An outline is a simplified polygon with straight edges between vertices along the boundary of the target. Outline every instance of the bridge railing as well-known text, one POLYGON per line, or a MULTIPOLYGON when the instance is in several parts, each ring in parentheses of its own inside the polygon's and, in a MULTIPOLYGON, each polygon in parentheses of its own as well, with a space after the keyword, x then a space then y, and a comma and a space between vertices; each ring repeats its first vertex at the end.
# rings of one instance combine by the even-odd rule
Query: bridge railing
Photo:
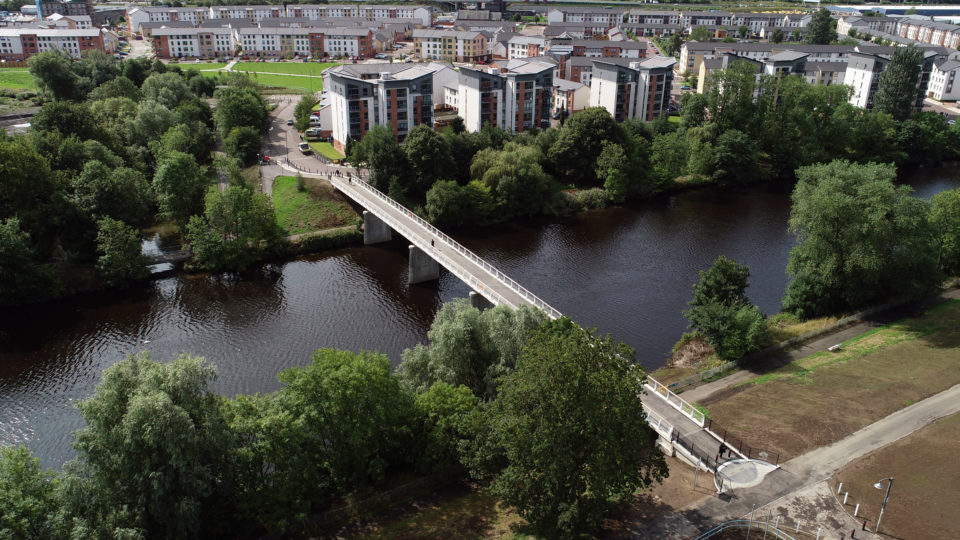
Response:
POLYGON ((702 427, 705 425, 706 419, 705 414, 691 404, 672 392, 668 387, 648 376, 645 385, 650 391, 667 401, 668 403, 702 427))
MULTIPOLYGON (((335 181, 343 186, 360 186, 375 196, 393 207, 425 229, 438 237, 449 246, 479 266, 496 279, 524 298, 530 304, 543 310, 553 319, 561 317, 561 313, 511 278, 504 273, 434 226, 388 196, 364 181, 359 181, 355 183, 344 183, 342 179, 335 180, 332 176, 330 181, 335 181)), ((490 293, 500 297, 502 303, 512 305, 493 291, 485 290, 481 287, 480 293, 486 296, 490 293)), ((471 286, 483 284, 478 279, 474 278, 474 283, 467 282, 471 286)), ((446 264, 453 262, 440 254, 446 264)), ((408 236, 412 233, 407 228, 408 236)), ((401 226, 396 229, 407 229, 401 226)))

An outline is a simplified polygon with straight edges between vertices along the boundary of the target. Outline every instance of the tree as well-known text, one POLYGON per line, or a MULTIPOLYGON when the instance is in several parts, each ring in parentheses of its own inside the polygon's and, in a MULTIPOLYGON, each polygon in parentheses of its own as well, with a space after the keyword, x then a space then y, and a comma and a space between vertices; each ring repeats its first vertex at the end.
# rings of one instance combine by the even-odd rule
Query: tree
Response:
POLYGON ((174 221, 182 228, 186 225, 190 217, 202 211, 204 197, 207 187, 207 180, 203 177, 195 159, 191 155, 180 152, 172 152, 159 162, 153 181, 153 188, 156 195, 160 213, 163 219, 174 221))
POLYGON ((442 382, 455 386, 467 386, 477 397, 488 398, 495 396, 499 377, 512 371, 522 348, 526 342, 547 318, 542 311, 525 307, 515 310, 502 306, 481 312, 471 306, 467 300, 461 299, 444 304, 435 317, 427 334, 429 342, 404 351, 397 375, 404 387, 413 392, 424 392, 437 382, 442 382))
POLYGON ((629 189, 630 179, 626 170, 629 162, 621 146, 604 140, 601 153, 597 159, 596 172, 598 179, 603 181, 603 185, 610 199, 615 203, 620 204, 624 202, 629 189))
POLYGON ((50 516, 56 508, 56 502, 54 498, 54 473, 41 469, 39 460, 24 446, 12 447, 0 447, 0 537, 14 539, 37 539, 50 537, 53 533, 50 529, 50 516))
POLYGON ((89 108, 85 103, 79 103, 64 101, 46 102, 33 118, 31 122, 33 129, 40 131, 58 131, 65 136, 75 135, 82 140, 98 138, 99 133, 89 108))
POLYGON ((182 76, 176 73, 168 72, 166 73, 150 75, 143 83, 141 88, 144 99, 156 101, 170 110, 174 109, 184 101, 193 97, 193 95, 187 83, 182 76))
POLYGON ((149 185, 141 173, 133 169, 122 167, 112 170, 101 162, 95 160, 87 162, 81 174, 74 182, 74 195, 78 209, 96 219, 110 217, 134 225, 144 224, 147 220, 151 201, 149 185))
POLYGON ((75 99, 79 96, 79 79, 72 69, 73 60, 67 53, 59 50, 50 50, 33 55, 28 60, 29 71, 39 87, 49 92, 56 100, 75 99))
POLYGON ((73 71, 78 75, 79 79, 78 97, 85 97, 88 91, 112 80, 119 76, 121 72, 119 62, 114 56, 98 50, 88 50, 78 59, 72 62, 71 66, 73 71))
POLYGON ((744 25, 740 25, 738 29, 738 36, 742 39, 746 39, 750 36, 750 32, 749 27, 748 27, 744 25))
POLYGON ((266 106, 264 100, 254 88, 232 86, 218 89, 214 94, 217 104, 214 117, 216 125, 222 137, 226 137, 233 128, 246 126, 258 129, 262 128, 267 116, 266 106))
POLYGON ((807 166, 797 170, 798 183, 792 196, 790 228, 797 236, 798 243, 791 251, 787 271, 792 276, 783 301, 783 308, 803 319, 848 311, 886 300, 895 295, 912 296, 926 294, 938 288, 943 280, 938 268, 935 236, 928 219, 928 202, 910 196, 910 187, 894 185, 895 173, 893 165, 871 163, 863 165, 835 159, 832 163, 807 166))
POLYGON ((304 95, 298 102, 294 110, 294 126, 297 131, 305 131, 309 126, 309 122, 312 111, 316 101, 313 95, 304 95))
POLYGON ((719 134, 713 147, 713 177, 723 183, 739 183, 754 180, 755 165, 758 160, 759 152, 755 141, 745 133, 735 129, 731 129, 719 134))
POLYGON ((873 101, 874 109, 881 112, 889 113, 897 120, 903 121, 907 119, 915 109, 916 103, 919 96, 917 86, 921 72, 921 66, 924 56, 924 50, 913 45, 906 47, 896 47, 886 68, 880 75, 876 94, 873 101))
POLYGON ((376 126, 369 130, 362 140, 351 147, 350 162, 356 164, 365 164, 371 169, 370 182, 373 186, 382 191, 388 191, 392 179, 397 178, 397 182, 404 186, 408 185, 406 180, 410 169, 406 156, 391 130, 384 126, 376 126))
POLYGON ((0 306, 13 305, 32 300, 39 300, 53 295, 56 289, 52 271, 34 262, 35 252, 29 233, 21 230, 19 218, 8 218, 0 222, 0 306))
POLYGON ((427 191, 425 208, 429 221, 435 225, 442 227, 446 226, 457 227, 461 226, 466 222, 468 215, 472 214, 469 208, 472 201, 470 200, 466 190, 461 188, 455 181, 449 181, 439 180, 427 191))
POLYGON ((106 283, 112 286, 124 286, 131 281, 144 278, 149 273, 146 266, 147 258, 141 253, 141 240, 137 230, 120 221, 106 217, 97 222, 98 231, 97 236, 97 249, 99 256, 96 267, 106 283))
POLYGON ((782 28, 778 27, 773 30, 770 37, 770 41, 775 44, 778 44, 783 42, 785 38, 785 34, 782 28))
POLYGON ((583 186, 591 186, 596 184, 596 161, 602 150, 602 143, 606 141, 625 146, 625 137, 623 131, 606 109, 602 107, 590 107, 572 116, 566 123, 555 143, 550 148, 547 155, 560 180, 583 186))
POLYGON ((754 133, 754 127, 761 119, 757 112, 757 106, 755 98, 757 66, 747 61, 733 61, 727 68, 714 71, 708 76, 706 93, 711 121, 717 125, 720 133, 732 129, 737 129, 749 133, 754 133))
POLYGON ((255 424, 239 425, 238 434, 254 448, 266 467, 260 467, 257 461, 251 470, 269 471, 269 475, 253 495, 261 507, 257 510, 270 519, 280 522, 301 516, 330 502, 332 498, 365 486, 382 482, 391 466, 413 462, 415 443, 413 439, 416 411, 411 396, 402 391, 396 379, 390 375, 390 363, 385 355, 366 352, 356 353, 331 349, 318 349, 308 365, 284 370, 278 377, 284 386, 270 398, 272 403, 258 404, 269 413, 255 424))
POLYGON ((542 154, 538 146, 510 142, 501 150, 487 148, 477 153, 471 165, 471 175, 489 188, 497 204, 500 215, 505 218, 537 215, 541 213, 546 203, 550 188, 549 178, 541 166, 542 154))
MULTIPOLYGON (((186 121, 174 125, 162 136, 159 143, 154 149, 155 157, 158 161, 173 152, 182 152, 192 155, 198 163, 209 163, 215 144, 215 135, 206 124, 198 121, 186 121)), ((256 144, 254 148, 258 151, 260 146, 259 133, 255 131, 256 139, 256 144)), ((229 153, 237 150, 231 148, 231 144, 225 140, 224 143, 229 153)))
POLYGON ((825 8, 819 8, 812 16, 810 21, 807 26, 804 38, 803 43, 823 45, 828 44, 836 40, 836 32, 833 27, 833 22, 829 11, 825 8))
POLYGON ((231 185, 222 192, 207 193, 204 217, 193 216, 188 224, 186 239, 194 253, 194 262, 201 267, 210 270, 239 271, 258 259, 264 243, 268 245, 279 237, 279 228, 271 199, 267 195, 255 194, 247 188, 231 185))
POLYGON ((196 71, 191 70, 189 73, 197 74, 195 76, 188 78, 188 85, 193 95, 198 97, 207 98, 212 97, 216 89, 217 82, 215 78, 203 76, 196 71))
POLYGON ((670 37, 666 43, 665 54, 669 56, 674 56, 680 52, 684 42, 682 34, 677 33, 673 33, 670 37))
POLYGON ((138 103, 136 115, 130 123, 128 140, 132 142, 146 146, 153 141, 158 141, 174 124, 174 115, 167 107, 154 101, 145 100, 138 103))
POLYGON ((210 388, 216 370, 201 359, 183 355, 169 363, 156 362, 145 352, 127 358, 106 369, 94 396, 80 404, 80 412, 87 425, 75 433, 76 461, 68 465, 61 494, 60 521, 72 537, 122 537, 193 538, 212 536, 228 518, 223 509, 232 503, 230 466, 227 459, 235 442, 220 413, 219 398, 210 388))
POLYGON ((479 401, 469 388, 463 385, 456 387, 443 382, 436 382, 427 391, 415 396, 415 404, 422 423, 420 428, 421 432, 417 439, 422 441, 423 447, 419 460, 422 467, 431 471, 459 464, 458 445, 468 436, 464 429, 464 421, 466 416, 477 407, 479 401))
POLYGON ((748 352, 757 348, 765 342, 768 336, 765 318, 758 308, 751 304, 745 293, 750 269, 720 255, 709 270, 700 272, 700 280, 694 287, 694 297, 688 304, 690 308, 683 313, 688 320, 690 328, 703 335, 720 357, 729 360, 738 359, 748 352))
POLYGON ((118 97, 124 97, 136 102, 141 99, 141 93, 139 89, 130 79, 121 76, 113 79, 102 84, 93 90, 86 99, 89 101, 94 101, 118 97))
POLYGON ((516 506, 521 515, 545 538, 568 538, 595 529, 610 505, 665 477, 668 473, 663 455, 655 444, 656 434, 646 421, 641 400, 645 373, 634 361, 632 349, 606 338, 598 338, 565 318, 545 324, 525 347, 514 372, 503 377, 498 397, 465 420, 471 437, 462 444, 462 460, 475 478, 492 479, 490 490, 504 504, 516 506))
POLYGON ((960 188, 937 193, 932 199, 930 219, 936 234, 936 242, 938 249, 938 259, 941 270, 951 276, 957 276, 960 272, 960 188))
POLYGON ((232 129, 228 135, 224 138, 223 142, 228 155, 239 160, 245 166, 255 163, 260 152, 262 143, 262 139, 259 128, 247 126, 240 126, 232 129))
POLYGON ((450 150, 445 138, 428 126, 421 123, 410 130, 402 145, 403 150, 411 167, 413 179, 410 196, 419 196, 424 194, 438 179, 447 175, 454 165, 450 156, 450 150))
POLYGON ((690 41, 705 42, 710 42, 715 37, 714 33, 704 26, 695 26, 691 31, 689 37, 690 41))

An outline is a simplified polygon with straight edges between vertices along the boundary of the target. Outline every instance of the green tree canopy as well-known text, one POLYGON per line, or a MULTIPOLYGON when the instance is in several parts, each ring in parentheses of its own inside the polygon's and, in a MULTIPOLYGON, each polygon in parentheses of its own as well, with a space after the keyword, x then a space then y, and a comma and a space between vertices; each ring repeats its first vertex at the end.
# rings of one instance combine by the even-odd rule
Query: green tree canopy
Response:
POLYGON ((35 458, 25 446, 13 447, 0 446, 0 538, 19 539, 36 539, 52 537, 51 517, 56 507, 54 496, 53 472, 41 469, 38 458, 35 458))
POLYGON ((359 143, 353 144, 349 158, 352 164, 365 165, 371 169, 370 182, 373 186, 382 191, 388 191, 393 181, 403 186, 409 185, 407 179, 410 167, 405 154, 392 131, 385 126, 374 126, 359 143))
POLYGON ((938 250, 938 258, 941 269, 950 276, 960 275, 960 188, 939 193, 932 198, 932 204, 930 219, 935 231, 938 250))
POLYGON ((404 386, 413 392, 424 392, 436 382, 443 382, 455 386, 465 385, 480 398, 489 398, 495 395, 499 377, 512 371, 524 344, 547 318, 541 310, 523 307, 515 311, 502 305, 482 312, 470 306, 468 299, 461 299, 444 304, 435 317, 428 333, 429 345, 419 344, 412 349, 405 350, 397 375, 404 386))
POLYGON ((97 249, 99 256, 97 260, 96 267, 107 283, 113 286, 123 286, 134 280, 141 279, 150 273, 146 267, 147 259, 142 253, 140 236, 137 230, 120 221, 106 217, 97 222, 98 231, 97 236, 97 249))
POLYGON ((911 45, 906 47, 896 47, 887 66, 880 75, 877 89, 873 102, 875 110, 888 113, 896 119, 902 121, 910 117, 916 107, 917 100, 921 96, 920 91, 917 87, 921 73, 924 54, 924 49, 911 45))
POLYGON ((237 271, 246 267, 258 258, 263 243, 269 244, 279 238, 279 228, 271 199, 267 195, 255 194, 246 187, 230 185, 222 192, 217 191, 206 194, 204 217, 193 216, 188 224, 186 239, 194 253, 194 262, 204 269, 237 271))
POLYGON ((213 94, 217 102, 216 110, 214 115, 216 126, 222 136, 227 136, 233 128, 246 126, 261 129, 267 117, 266 105, 256 88, 231 86, 219 89, 213 94))
POLYGON ((829 11, 825 8, 821 8, 813 14, 809 23, 808 23, 804 37, 804 43, 822 45, 829 44, 836 39, 835 24, 832 19, 829 11))
POLYGON ((412 184, 408 194, 415 197, 423 196, 438 179, 446 176, 454 167, 446 139, 427 125, 419 124, 409 131, 403 143, 402 147, 412 171, 412 184))
POLYGON ((627 143, 623 131, 606 109, 602 107, 590 107, 572 116, 566 123, 555 143, 550 148, 547 154, 560 180, 582 186, 591 186, 596 184, 596 160, 601 153, 604 141, 625 147, 627 143))
POLYGON ((297 131, 305 131, 309 126, 309 122, 316 100, 313 95, 303 95, 295 107, 294 114, 294 126, 297 131))
POLYGON ((261 132, 258 128, 247 126, 240 126, 233 128, 223 140, 224 146, 229 156, 238 160, 245 166, 253 164, 256 162, 261 150, 262 142, 261 132))
POLYGON ((928 218, 928 202, 910 196, 911 187, 894 185, 895 168, 888 164, 854 164, 840 159, 830 163, 807 166, 797 170, 798 183, 792 195, 790 229, 797 235, 798 243, 791 251, 787 269, 792 278, 783 301, 783 309, 803 318, 840 313, 882 301, 894 296, 926 294, 940 286, 943 277, 938 270, 935 236, 928 218))
POLYGON ((79 78, 73 70, 71 57, 65 52, 57 50, 51 50, 36 54, 27 59, 30 72, 39 87, 49 91, 54 98, 58 100, 79 98, 79 78))
POLYGON ((80 404, 80 412, 88 426, 75 433, 76 462, 69 465, 61 494, 61 523, 72 537, 130 537, 134 535, 155 538, 203 538, 215 533, 228 520, 221 510, 233 501, 230 485, 231 472, 227 457, 235 443, 220 413, 219 398, 209 389, 216 371, 201 359, 184 355, 169 363, 153 362, 147 352, 126 358, 105 371, 94 396, 80 404))
POLYGON ((55 281, 52 271, 38 264, 35 260, 35 251, 28 233, 21 230, 19 218, 8 218, 0 222, 0 306, 14 305, 27 301, 45 298, 52 295, 56 290, 55 281))
POLYGON ((180 152, 175 151, 168 154, 163 160, 158 163, 157 171, 153 179, 153 186, 162 218, 175 221, 183 227, 189 220, 190 216, 198 214, 202 211, 204 198, 207 187, 207 180, 202 174, 193 156, 180 152))
POLYGON ((143 97, 146 99, 156 101, 170 110, 174 109, 187 99, 194 97, 186 81, 180 74, 171 72, 150 75, 143 83, 141 88, 143 97))
POLYGON ((149 184, 140 172, 126 167, 120 167, 112 170, 98 160, 86 162, 82 172, 74 182, 75 201, 79 209, 96 219, 110 217, 134 225, 142 225, 146 223, 151 203, 151 192, 149 184))
POLYGON ((521 515, 545 538, 569 538, 595 529, 612 502, 629 496, 668 475, 663 455, 655 444, 656 434, 646 422, 641 397, 645 375, 633 358, 633 352, 625 345, 596 337, 565 318, 545 324, 525 347, 514 371, 503 378, 498 396, 471 416, 465 425, 472 437, 462 444, 463 461, 475 478, 492 479, 490 490, 505 504, 516 506, 521 515))

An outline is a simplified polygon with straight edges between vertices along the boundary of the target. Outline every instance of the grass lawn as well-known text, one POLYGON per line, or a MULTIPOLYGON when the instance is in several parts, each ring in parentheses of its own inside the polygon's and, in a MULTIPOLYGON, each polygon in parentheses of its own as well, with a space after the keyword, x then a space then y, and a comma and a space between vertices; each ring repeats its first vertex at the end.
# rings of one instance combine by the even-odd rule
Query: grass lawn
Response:
POLYGON ((309 178, 305 179, 306 191, 298 191, 296 177, 282 176, 275 179, 273 186, 273 197, 278 223, 289 235, 299 234, 323 229, 355 224, 358 217, 352 207, 346 203, 327 181, 309 178))
POLYGON ((223 68, 228 64, 224 63, 203 63, 183 62, 185 63, 172 64, 178 66, 184 70, 214 70, 223 68))
POLYGON ((329 159, 343 159, 345 156, 333 147, 331 143, 327 142, 309 142, 314 151, 329 159))
POLYGON ((251 72, 249 75, 252 80, 264 87, 286 88, 304 92, 319 92, 322 88, 322 79, 319 75, 314 77, 308 77, 292 75, 279 75, 263 73, 255 73, 251 72))
POLYGON ((960 300, 954 300, 938 306, 915 318, 906 319, 867 332, 844 343, 840 351, 816 353, 704 400, 714 419, 749 444, 781 453, 781 462, 811 450, 834 442, 912 403, 960 383, 960 300))
POLYGON ((265 73, 307 75, 320 76, 322 71, 332 66, 341 65, 337 63, 297 62, 239 62, 234 66, 233 70, 238 71, 245 71, 265 73))
POLYGON ((668 121, 669 123, 680 124, 682 121, 682 117, 677 115, 672 115, 668 116, 668 121))
POLYGON ((954 462, 957 446, 960 441, 960 414, 955 414, 857 460, 838 472, 832 482, 834 488, 841 480, 852 498, 848 502, 848 511, 852 513, 854 504, 860 503, 860 514, 867 520, 871 532, 875 527, 884 494, 872 486, 879 479, 893 476, 895 480, 881 525, 881 531, 890 537, 911 538, 953 538, 960 529, 960 488, 960 467, 947 465, 954 462))
POLYGON ((27 69, 0 69, 0 88, 19 89, 37 89, 33 78, 27 69))

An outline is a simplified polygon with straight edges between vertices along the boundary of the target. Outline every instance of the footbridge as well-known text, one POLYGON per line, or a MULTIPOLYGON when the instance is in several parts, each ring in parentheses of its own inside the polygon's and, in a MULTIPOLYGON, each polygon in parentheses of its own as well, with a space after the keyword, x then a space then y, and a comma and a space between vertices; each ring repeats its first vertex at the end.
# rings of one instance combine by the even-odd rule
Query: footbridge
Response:
MULTIPOLYGON (((317 174, 307 173, 283 162, 282 167, 303 175, 328 179, 335 188, 364 208, 364 243, 369 244, 390 241, 393 230, 409 241, 409 283, 417 283, 438 279, 441 265, 472 288, 471 301, 474 306, 504 305, 514 308, 530 306, 542 309, 552 320, 561 317, 561 313, 501 271, 405 207, 356 176, 317 174)), ((683 458, 690 463, 713 472, 724 464, 758 458, 765 461, 765 456, 732 437, 724 430, 718 433, 704 413, 649 376, 645 385, 647 392, 642 398, 648 422, 659 434, 659 444, 671 455, 683 458), (722 444, 726 449, 725 455, 719 456, 722 444)))

